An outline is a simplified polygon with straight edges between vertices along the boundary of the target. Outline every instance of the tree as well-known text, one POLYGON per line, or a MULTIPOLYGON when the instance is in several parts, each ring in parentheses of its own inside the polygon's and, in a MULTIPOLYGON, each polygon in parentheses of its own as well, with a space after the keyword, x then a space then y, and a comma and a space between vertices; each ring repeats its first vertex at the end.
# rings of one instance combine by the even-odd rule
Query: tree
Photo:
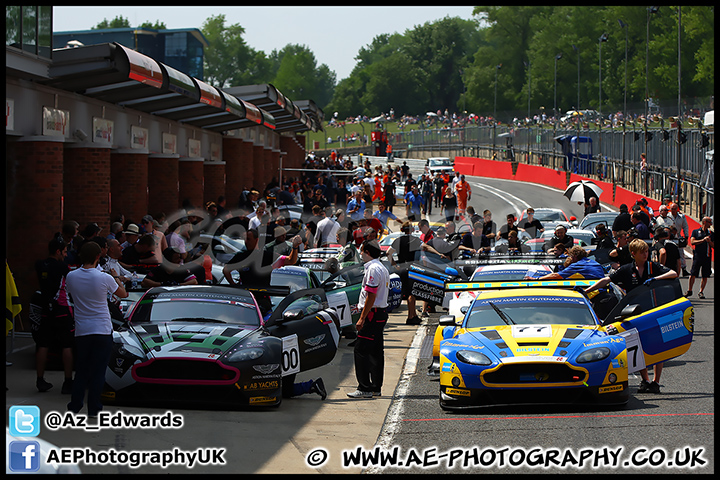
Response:
POLYGON ((123 28, 129 28, 131 27, 129 19, 125 18, 121 15, 115 17, 111 22, 105 19, 94 27, 90 28, 94 30, 100 29, 123 28))
POLYGON ((268 82, 272 75, 271 64, 263 53, 257 52, 248 46, 242 37, 245 31, 239 23, 226 27, 224 13, 206 19, 201 30, 209 44, 205 51, 205 79, 209 83, 219 88, 268 82))
POLYGON ((272 51, 271 58, 278 63, 277 72, 272 82, 275 87, 288 97, 292 99, 312 99, 323 110, 332 97, 332 93, 335 86, 336 76, 325 64, 318 66, 314 55, 307 46, 288 44, 281 51, 272 51))

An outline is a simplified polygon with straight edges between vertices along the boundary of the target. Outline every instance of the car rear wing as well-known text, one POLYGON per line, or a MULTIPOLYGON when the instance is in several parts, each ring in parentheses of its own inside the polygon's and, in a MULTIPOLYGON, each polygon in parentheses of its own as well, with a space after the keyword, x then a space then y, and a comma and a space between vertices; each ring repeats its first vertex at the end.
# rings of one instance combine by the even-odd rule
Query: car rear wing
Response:
POLYGON ((505 264, 539 264, 552 266, 557 265, 561 265, 565 262, 566 258, 561 258, 550 255, 544 252, 526 252, 528 253, 516 254, 505 253, 497 254, 486 254, 471 258, 459 258, 454 261, 455 265, 459 267, 470 266, 505 264))
POLYGON ((469 282, 449 282, 445 284, 444 291, 449 292, 454 292, 484 290, 493 290, 519 288, 557 288, 572 289, 577 286, 585 288, 594 284, 599 280, 595 279, 573 279, 571 280, 528 280, 497 282, 479 282, 475 281, 469 282))

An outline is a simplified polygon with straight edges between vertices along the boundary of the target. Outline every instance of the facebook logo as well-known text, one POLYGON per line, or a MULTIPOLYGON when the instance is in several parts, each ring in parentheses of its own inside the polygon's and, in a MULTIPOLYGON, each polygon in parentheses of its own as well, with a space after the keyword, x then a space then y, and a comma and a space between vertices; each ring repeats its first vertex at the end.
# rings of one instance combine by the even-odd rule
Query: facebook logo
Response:
POLYGON ((39 470, 40 466, 40 446, 38 442, 34 441, 14 441, 10 442, 8 454, 9 456, 9 467, 12 472, 35 472, 39 470))
POLYGON ((9 427, 10 435, 16 437, 31 437, 38 436, 40 432, 40 410, 38 406, 11 406, 9 412, 9 427))

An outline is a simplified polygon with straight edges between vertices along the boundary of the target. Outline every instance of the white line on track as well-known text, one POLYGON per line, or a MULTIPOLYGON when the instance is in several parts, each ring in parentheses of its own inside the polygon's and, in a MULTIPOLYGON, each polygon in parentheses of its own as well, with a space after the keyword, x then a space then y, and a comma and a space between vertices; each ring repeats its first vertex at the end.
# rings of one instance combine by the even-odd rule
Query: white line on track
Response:
MULTIPOLYGON (((406 357, 405 362, 401 376, 393 396, 390 407, 381 431, 375 446, 385 450, 389 450, 399 427, 404 409, 405 398, 408 392, 410 380, 415 373, 417 369, 421 347, 426 335, 426 325, 421 325, 416 332, 409 350, 406 357)), ((376 466, 368 468, 364 473, 382 473, 382 469, 376 466)))

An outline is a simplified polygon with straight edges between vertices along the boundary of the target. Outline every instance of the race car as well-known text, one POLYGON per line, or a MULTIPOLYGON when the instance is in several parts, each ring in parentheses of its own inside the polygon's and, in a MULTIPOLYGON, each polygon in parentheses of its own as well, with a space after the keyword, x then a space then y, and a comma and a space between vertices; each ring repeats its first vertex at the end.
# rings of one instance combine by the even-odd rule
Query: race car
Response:
MULTIPOLYGON (((543 287, 540 281, 484 291, 478 295, 458 327, 453 317, 441 317, 440 322, 444 328, 440 345, 440 406, 444 411, 500 405, 537 404, 588 404, 625 405, 629 399, 628 375, 645 367, 680 356, 690 348, 693 331, 693 306, 682 294, 679 282, 666 280, 636 288, 619 302, 602 323, 593 310, 590 301, 582 291, 543 287)), ((474 288, 467 284, 447 284, 450 290, 474 288)), ((595 280, 575 280, 570 282, 584 288, 595 280)))
POLYGON ((252 293, 247 289, 210 285, 150 288, 134 306, 124 327, 113 332, 113 346, 102 397, 105 403, 155 402, 164 406, 172 402, 228 405, 236 407, 280 406, 284 388, 291 389, 295 374, 325 365, 334 358, 339 343, 339 319, 335 309, 329 306, 323 289, 305 289, 289 293, 289 289, 267 288, 252 293), (256 295, 270 295, 281 298, 268 318, 263 320, 256 295))
MULTIPOLYGON (((471 276, 469 281, 476 281, 485 283, 515 281, 526 279, 536 279, 540 277, 553 272, 553 268, 549 265, 545 264, 519 263, 521 264, 495 264, 478 266, 471 276)), ((479 292, 479 290, 468 290, 470 291, 452 292, 448 301, 448 315, 453 315, 458 323, 465 314, 465 312, 479 292)))

